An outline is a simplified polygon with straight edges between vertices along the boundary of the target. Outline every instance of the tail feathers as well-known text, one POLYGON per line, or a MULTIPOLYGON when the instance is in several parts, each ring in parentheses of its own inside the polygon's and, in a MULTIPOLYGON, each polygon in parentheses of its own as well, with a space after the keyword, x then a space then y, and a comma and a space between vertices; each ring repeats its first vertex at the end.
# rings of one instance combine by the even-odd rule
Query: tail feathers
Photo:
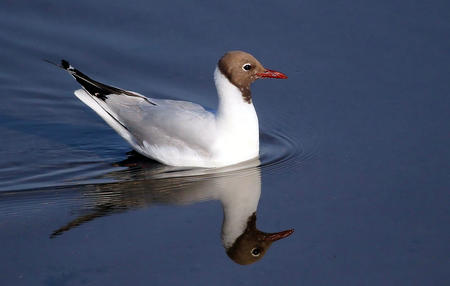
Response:
POLYGON ((84 103, 87 105, 93 110, 111 127, 123 138, 136 150, 140 150, 142 141, 135 137, 117 115, 110 107, 107 102, 105 102, 91 95, 85 90, 80 89, 75 91, 75 95, 84 103))
POLYGON ((80 89, 75 91, 75 95, 84 103, 92 109, 126 140, 128 141, 132 140, 132 136, 128 131, 128 129, 120 120, 116 113, 111 109, 107 103, 100 100, 91 95, 87 91, 80 89))
POLYGON ((69 62, 63 59, 62 59, 59 65, 46 59, 45 61, 65 70, 71 74, 75 79, 89 94, 98 98, 105 102, 108 96, 113 94, 124 95, 142 98, 152 105, 156 105, 155 103, 151 102, 148 98, 136 93, 111 86, 101 83, 89 77, 80 71, 71 66, 69 62))

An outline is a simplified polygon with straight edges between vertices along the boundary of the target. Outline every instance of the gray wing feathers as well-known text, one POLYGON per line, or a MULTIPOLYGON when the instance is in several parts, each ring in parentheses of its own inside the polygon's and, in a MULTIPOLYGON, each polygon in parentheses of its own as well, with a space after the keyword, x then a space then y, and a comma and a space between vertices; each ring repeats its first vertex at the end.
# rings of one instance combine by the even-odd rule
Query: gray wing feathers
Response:
MULTIPOLYGON (((205 155, 210 150, 213 143, 215 129, 215 116, 199 105, 190 102, 170 100, 161 100, 149 98, 137 93, 106 85, 92 79, 70 65, 67 61, 62 60, 59 66, 69 72, 82 86, 84 90, 75 91, 76 96, 90 107, 134 147, 137 151, 146 153, 146 148, 155 149, 169 147, 182 151, 188 149, 192 152, 205 155)), ((152 150, 147 155, 153 157, 152 150)))
POLYGON ((182 147, 187 146, 194 149, 208 149, 212 144, 211 139, 214 136, 209 136, 215 129, 215 124, 214 115, 199 105, 187 102, 179 101, 150 99, 157 104, 152 106, 135 98, 111 98, 105 102, 117 117, 125 126, 140 142, 160 146, 169 145, 182 147))

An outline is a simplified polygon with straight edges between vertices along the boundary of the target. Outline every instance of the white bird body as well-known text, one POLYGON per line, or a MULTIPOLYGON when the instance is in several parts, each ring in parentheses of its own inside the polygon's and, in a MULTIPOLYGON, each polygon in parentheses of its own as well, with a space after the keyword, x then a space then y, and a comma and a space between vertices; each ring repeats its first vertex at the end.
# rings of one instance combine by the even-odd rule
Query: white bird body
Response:
POLYGON ((125 94, 110 96, 106 102, 92 96, 83 89, 75 90, 75 95, 99 115, 138 152, 145 156, 153 158, 167 165, 177 166, 220 167, 234 164, 257 157, 259 153, 259 131, 257 115, 253 104, 244 102, 240 91, 216 68, 215 79, 219 97, 219 106, 216 114, 207 111, 200 105, 185 101, 165 100, 150 98, 144 99, 144 95, 133 97, 125 94))
POLYGON ((214 79, 219 99, 218 107, 216 113, 209 112, 199 105, 191 102, 148 98, 138 93, 124 90, 102 84, 91 79, 72 67, 64 60, 61 65, 79 82, 84 88, 75 91, 75 95, 99 115, 139 153, 167 165, 197 167, 221 167, 235 164, 258 157, 259 153, 259 131, 258 118, 250 94, 249 86, 255 79, 263 77, 286 78, 285 74, 265 69, 251 55, 241 52, 229 52, 221 60, 234 53, 234 58, 239 57, 239 71, 233 66, 226 66, 234 64, 233 59, 227 59, 221 68, 221 61, 214 71, 214 79), (241 66, 243 61, 248 66, 250 61, 255 65, 255 70, 251 75, 241 66), (225 68, 234 68, 236 71, 230 71, 225 68))

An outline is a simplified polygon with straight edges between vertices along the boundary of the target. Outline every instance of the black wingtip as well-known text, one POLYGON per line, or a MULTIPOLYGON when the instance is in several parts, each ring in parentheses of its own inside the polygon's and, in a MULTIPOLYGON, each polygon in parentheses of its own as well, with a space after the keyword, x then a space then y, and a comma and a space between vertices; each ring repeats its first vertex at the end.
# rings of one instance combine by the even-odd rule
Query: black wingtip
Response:
POLYGON ((72 68, 73 69, 69 63, 69 62, 63 59, 60 62, 60 64, 58 64, 47 59, 43 59, 43 61, 44 61, 51 64, 63 69, 68 70, 72 68))
POLYGON ((69 70, 70 66, 69 62, 63 59, 61 61, 61 67, 67 70, 68 68, 69 70))

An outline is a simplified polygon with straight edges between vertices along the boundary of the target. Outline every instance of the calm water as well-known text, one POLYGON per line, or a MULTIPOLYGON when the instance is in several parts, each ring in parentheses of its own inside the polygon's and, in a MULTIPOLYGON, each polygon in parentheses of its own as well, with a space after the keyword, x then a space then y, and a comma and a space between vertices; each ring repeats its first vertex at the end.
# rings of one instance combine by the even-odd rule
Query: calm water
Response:
POLYGON ((450 278, 449 181, 450 7, 447 1, 221 1, 167 1, 163 3, 107 1, 5 1, 0 2, 0 241, 0 285, 448 285, 450 278), (95 114, 72 94, 79 87, 68 75, 43 61, 64 58, 84 72, 101 81, 155 97, 189 100, 213 109, 217 102, 212 76, 216 61, 225 51, 239 49, 251 52, 266 66, 287 73, 289 80, 258 81, 252 88, 261 126, 261 159, 217 172, 168 168, 134 154, 129 146, 95 114), (227 255, 221 243, 223 208, 228 199, 239 210, 239 202, 248 201, 257 206, 257 228, 268 233, 295 228, 291 236, 274 243, 261 260, 248 266, 237 265, 227 255))

